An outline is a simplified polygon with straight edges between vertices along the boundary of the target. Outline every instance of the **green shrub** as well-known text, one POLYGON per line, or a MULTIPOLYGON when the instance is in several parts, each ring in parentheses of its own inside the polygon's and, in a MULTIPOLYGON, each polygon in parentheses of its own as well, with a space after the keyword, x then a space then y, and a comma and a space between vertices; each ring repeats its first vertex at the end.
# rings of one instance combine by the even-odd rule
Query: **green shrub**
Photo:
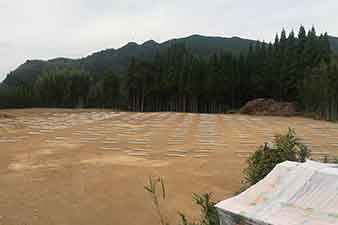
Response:
POLYGON ((275 143, 271 145, 265 144, 264 146, 260 146, 248 159, 248 165, 244 172, 245 174, 245 181, 246 185, 250 186, 255 184, 265 177, 265 176, 271 172, 276 165, 285 161, 291 161, 304 162, 310 153, 308 149, 305 145, 301 143, 300 139, 296 135, 294 130, 289 128, 287 135, 278 135, 275 139, 275 143))

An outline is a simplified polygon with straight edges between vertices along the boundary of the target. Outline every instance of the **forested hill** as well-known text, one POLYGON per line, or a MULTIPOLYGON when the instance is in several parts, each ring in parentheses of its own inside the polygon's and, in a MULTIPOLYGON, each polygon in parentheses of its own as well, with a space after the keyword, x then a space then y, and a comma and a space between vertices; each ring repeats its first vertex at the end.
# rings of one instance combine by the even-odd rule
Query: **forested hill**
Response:
POLYGON ((38 60, 28 60, 7 76, 4 82, 7 86, 29 85, 33 84, 37 77, 45 70, 56 70, 74 68, 83 70, 99 76, 108 71, 116 72, 117 74, 126 72, 129 62, 132 57, 145 60, 150 59, 156 54, 164 51, 174 44, 179 44, 184 43, 190 50, 193 54, 204 57, 209 56, 214 53, 223 51, 237 54, 240 52, 246 52, 250 44, 256 42, 256 41, 234 37, 230 38, 216 37, 210 37, 198 35, 195 35, 184 38, 170 40, 163 43, 158 43, 152 40, 146 42, 140 45, 136 43, 132 42, 119 49, 109 49, 95 53, 84 58, 80 59, 73 59, 59 58, 46 61, 38 60))

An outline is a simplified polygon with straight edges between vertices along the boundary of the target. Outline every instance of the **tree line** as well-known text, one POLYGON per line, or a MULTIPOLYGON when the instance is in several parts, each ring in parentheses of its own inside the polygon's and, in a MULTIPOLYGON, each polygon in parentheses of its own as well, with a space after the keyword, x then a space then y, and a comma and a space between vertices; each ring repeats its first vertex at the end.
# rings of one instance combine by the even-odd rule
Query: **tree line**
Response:
POLYGON ((0 91, 1 107, 24 107, 31 106, 54 107, 99 107, 138 111, 172 111, 189 112, 220 113, 239 108, 248 101, 257 98, 272 98, 279 101, 293 101, 298 103, 305 112, 315 114, 322 118, 336 120, 338 113, 338 79, 337 58, 332 54, 327 34, 317 34, 314 27, 307 31, 302 25, 297 34, 293 31, 287 34, 284 29, 276 37, 273 43, 257 42, 251 45, 247 51, 239 54, 235 54, 228 52, 217 52, 209 56, 202 56, 194 55, 190 49, 183 44, 172 45, 167 51, 159 53, 150 60, 131 58, 127 72, 123 74, 115 74, 109 71, 103 74, 94 74, 78 69, 67 69, 44 71, 31 87, 19 86, 14 88, 2 87, 0 91))

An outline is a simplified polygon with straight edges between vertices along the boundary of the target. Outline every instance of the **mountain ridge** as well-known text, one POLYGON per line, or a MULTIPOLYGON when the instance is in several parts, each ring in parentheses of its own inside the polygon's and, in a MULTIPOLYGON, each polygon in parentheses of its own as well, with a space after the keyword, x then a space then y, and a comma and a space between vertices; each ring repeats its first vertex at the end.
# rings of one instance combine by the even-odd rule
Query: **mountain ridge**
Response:
MULTIPOLYGON (((236 54, 247 51, 250 45, 258 42, 255 40, 247 39, 235 36, 231 37, 211 36, 207 36, 196 34, 185 37, 171 39, 160 43, 153 40, 149 40, 139 44, 135 42, 130 42, 119 48, 110 48, 95 52, 84 57, 75 59, 73 58, 59 57, 46 60, 41 60, 37 59, 33 60, 28 60, 7 75, 3 82, 6 86, 28 85, 32 85, 37 78, 44 70, 48 70, 70 68, 75 68, 85 70, 92 73, 100 75, 108 71, 112 71, 116 73, 121 73, 125 72, 132 57, 146 59, 154 57, 157 52, 163 51, 175 44, 184 44, 191 50, 194 55, 207 56, 216 52, 225 51, 236 54)), ((338 38, 329 35, 329 38, 332 50, 338 54, 338 38)))
POLYGON ((153 57, 157 53, 169 48, 171 45, 185 43, 193 52, 195 54, 203 56, 211 54, 218 51, 229 51, 235 53, 246 51, 251 43, 255 43, 255 40, 245 39, 234 37, 218 37, 206 36, 194 34, 186 37, 172 39, 159 43, 153 40, 148 40, 141 44, 134 42, 130 42, 120 48, 111 48, 99 51, 82 58, 74 59, 62 57, 45 60, 29 60, 7 75, 3 83, 9 86, 16 86, 22 84, 26 84, 31 85, 45 69, 75 68, 82 69, 97 74, 101 74, 109 70, 117 73, 121 73, 125 72, 131 58, 133 57, 147 59, 153 57))

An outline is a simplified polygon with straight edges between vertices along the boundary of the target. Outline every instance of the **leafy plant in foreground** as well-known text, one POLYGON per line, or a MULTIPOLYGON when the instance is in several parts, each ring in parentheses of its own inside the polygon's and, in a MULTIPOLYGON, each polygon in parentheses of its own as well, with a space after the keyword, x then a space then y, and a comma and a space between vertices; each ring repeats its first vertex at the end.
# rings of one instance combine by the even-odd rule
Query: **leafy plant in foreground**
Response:
MULTIPOLYGON (((215 207, 214 208, 215 203, 211 201, 211 195, 207 193, 200 195, 194 194, 193 197, 195 202, 200 208, 201 213, 199 221, 195 222, 190 222, 185 214, 179 213, 181 220, 181 225, 219 225, 219 219, 217 211, 215 207)), ((161 202, 166 200, 166 191, 163 178, 155 178, 149 177, 149 183, 144 187, 147 192, 150 193, 153 205, 155 206, 156 212, 160 220, 160 225, 171 225, 166 219, 161 209, 161 202)))
POLYGON ((145 190, 151 195, 151 198, 156 210, 156 212, 160 220, 160 224, 163 225, 169 225, 169 224, 166 220, 161 209, 161 207, 160 202, 166 199, 166 195, 164 181, 161 177, 156 179, 156 178, 149 177, 149 181, 148 185, 144 186, 145 190), (160 197, 159 196, 157 191, 157 187, 159 183, 160 184, 162 193, 160 197))
POLYGON ((186 216, 182 213, 180 213, 181 218, 182 222, 182 225, 220 225, 219 218, 216 208, 214 207, 215 203, 211 201, 211 195, 208 193, 206 193, 201 195, 194 194, 194 200, 197 205, 200 206, 200 214, 201 212, 200 220, 197 222, 192 222, 192 223, 188 221, 186 216))

